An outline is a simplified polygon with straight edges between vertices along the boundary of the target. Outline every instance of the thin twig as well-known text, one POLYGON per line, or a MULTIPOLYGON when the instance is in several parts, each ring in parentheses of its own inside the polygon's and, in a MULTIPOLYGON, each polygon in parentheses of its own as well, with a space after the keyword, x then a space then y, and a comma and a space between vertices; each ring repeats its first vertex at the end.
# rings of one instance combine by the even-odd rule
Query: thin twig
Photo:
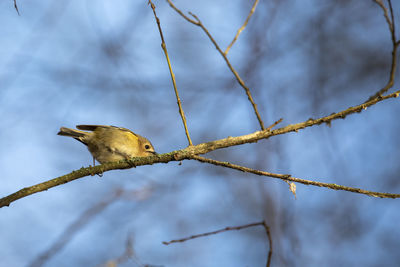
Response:
POLYGON ((151 0, 149 0, 148 4, 149 3, 153 11, 154 16, 156 20, 160 35, 162 41, 161 46, 165 54, 173 85, 176 97, 180 115, 181 116, 185 131, 189 144, 189 146, 192 146, 193 144, 191 139, 189 133, 185 116, 184 112, 182 108, 181 102, 177 88, 175 77, 174 73, 173 72, 171 64, 167 50, 165 41, 163 35, 160 23, 160 21, 156 14, 155 7, 151 0))
POLYGON ((259 1, 260 0, 255 0, 249 14, 248 15, 244 23, 238 30, 234 38, 230 44, 228 46, 224 52, 225 55, 227 55, 230 49, 236 41, 243 30, 244 30, 253 14, 255 11, 257 5, 259 1))
POLYGON ((225 228, 209 232, 193 235, 184 238, 172 240, 170 241, 163 241, 162 243, 165 245, 169 245, 173 243, 179 243, 194 239, 201 237, 210 236, 208 235, 213 235, 228 231, 245 229, 246 228, 257 226, 262 226, 264 225, 264 221, 260 222, 252 223, 248 224, 239 226, 225 227, 225 228))
POLYGON ((383 0, 372 0, 381 7, 384 13, 384 16, 389 27, 390 32, 392 33, 393 29, 392 26, 392 22, 390 18, 389 17, 388 12, 382 1, 383 0))
POLYGON ((258 111, 257 105, 255 103, 250 92, 250 90, 245 84, 235 69, 234 69, 226 55, 221 49, 215 40, 204 25, 202 23, 196 15, 190 12, 188 13, 196 20, 193 20, 183 14, 183 12, 178 9, 171 1, 172 0, 167 0, 167 1, 172 8, 186 20, 191 23, 195 25, 200 27, 206 34, 224 59, 229 68, 233 74, 240 85, 245 91, 249 101, 250 101, 256 115, 258 121, 262 130, 264 130, 265 129, 264 124, 258 111))
POLYGON ((265 131, 269 131, 278 124, 283 121, 283 118, 280 118, 280 119, 272 124, 267 128, 266 127, 265 131))
POLYGON ((391 36, 392 44, 393 47, 392 50, 391 66, 390 70, 389 79, 386 85, 376 93, 370 97, 367 101, 369 101, 382 95, 392 88, 394 84, 395 74, 397 63, 397 50, 400 44, 400 41, 397 41, 395 33, 395 24, 394 17, 391 0, 388 0, 389 9, 390 15, 390 19, 389 16, 388 11, 381 0, 374 0, 374 2, 378 4, 384 12, 384 16, 388 25, 391 36))
POLYGON ((238 226, 231 227, 227 227, 215 231, 198 234, 183 238, 169 241, 163 241, 162 243, 165 245, 169 245, 173 243, 181 243, 190 240, 202 237, 204 237, 217 234, 228 231, 236 230, 240 230, 251 227, 259 226, 263 226, 265 230, 268 239, 269 247, 267 262, 266 266, 269 267, 270 265, 271 260, 272 256, 272 239, 269 227, 266 222, 265 219, 264 221, 238 226))
POLYGON ((263 225, 265 229, 268 238, 269 244, 269 250, 268 254, 266 267, 270 267, 272 257, 273 249, 272 239, 269 226, 267 224, 265 220, 263 221, 263 225))
POLYGON ((17 4, 16 0, 14 0, 14 7, 18 15, 20 16, 20 15, 17 4))
POLYGON ((200 26, 200 24, 196 21, 192 19, 187 16, 179 9, 169 0, 167 0, 167 1, 171 7, 172 8, 186 20, 198 26, 200 26))
POLYGON ((392 5, 391 0, 388 0, 388 2, 390 13, 392 23, 391 27, 392 35, 392 42, 395 43, 396 43, 396 39, 395 32, 396 32, 395 25, 394 15, 392 5))
POLYGON ((324 187, 336 190, 341 190, 356 193, 363 194, 374 197, 387 198, 400 198, 400 194, 384 193, 371 191, 345 186, 330 183, 326 183, 309 180, 302 179, 293 177, 288 174, 277 174, 264 171, 257 170, 234 164, 227 162, 223 162, 195 155, 191 158, 202 162, 238 170, 244 172, 252 173, 258 175, 262 176, 266 176, 283 180, 295 182, 307 185, 311 185, 320 187, 324 187))
MULTIPOLYGON (((145 157, 138 157, 127 160, 123 160, 116 162, 112 162, 92 167, 82 168, 65 175, 28 187, 22 189, 18 191, 0 199, 0 208, 8 206, 13 202, 17 200, 36 193, 47 190, 53 187, 61 185, 83 177, 90 176, 94 174, 100 174, 110 170, 123 169, 127 169, 144 165, 151 165, 157 163, 167 163, 173 161, 179 161, 192 158, 195 155, 201 155, 219 149, 255 142, 275 136, 285 134, 291 132, 297 132, 302 129, 325 123, 330 125, 331 121, 337 119, 342 119, 351 114, 358 113, 379 102, 392 98, 396 98, 400 96, 400 89, 394 93, 373 99, 367 102, 321 118, 308 120, 300 123, 288 125, 284 127, 270 131, 259 131, 249 134, 235 137, 231 137, 191 146, 181 150, 174 151, 164 154, 145 157)), ((400 194, 393 194, 393 198, 399 198, 400 194)))

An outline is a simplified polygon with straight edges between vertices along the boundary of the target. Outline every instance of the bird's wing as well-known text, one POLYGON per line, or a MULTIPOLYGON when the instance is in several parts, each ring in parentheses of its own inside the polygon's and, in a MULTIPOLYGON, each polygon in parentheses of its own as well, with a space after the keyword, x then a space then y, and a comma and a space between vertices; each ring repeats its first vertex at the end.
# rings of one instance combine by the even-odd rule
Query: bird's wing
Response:
POLYGON ((130 130, 122 127, 120 127, 109 125, 76 125, 76 128, 81 130, 94 131, 98 128, 100 127, 103 128, 113 128, 128 132, 132 133, 133 135, 137 136, 137 134, 136 134, 130 130))
POLYGON ((113 127, 115 126, 99 125, 77 125, 76 128, 81 130, 94 131, 99 127, 106 128, 113 127))

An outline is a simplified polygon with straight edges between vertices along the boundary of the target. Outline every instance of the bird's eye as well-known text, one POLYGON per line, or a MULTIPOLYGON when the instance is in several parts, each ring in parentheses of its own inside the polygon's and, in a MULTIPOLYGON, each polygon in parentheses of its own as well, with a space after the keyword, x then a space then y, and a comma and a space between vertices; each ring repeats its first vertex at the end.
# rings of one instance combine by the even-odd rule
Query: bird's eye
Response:
POLYGON ((145 149, 150 149, 150 145, 145 145, 145 149))

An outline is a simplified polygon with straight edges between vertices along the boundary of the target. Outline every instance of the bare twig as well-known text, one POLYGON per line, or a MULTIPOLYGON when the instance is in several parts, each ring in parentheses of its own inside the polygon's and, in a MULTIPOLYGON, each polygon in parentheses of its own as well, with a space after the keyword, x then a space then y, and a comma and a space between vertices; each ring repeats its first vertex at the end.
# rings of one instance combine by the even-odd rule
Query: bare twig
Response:
POLYGON ((273 128, 278 124, 283 121, 283 118, 280 118, 279 120, 275 122, 267 128, 266 127, 265 131, 269 131, 273 128))
POLYGON ((255 11, 257 5, 259 1, 260 0, 255 0, 249 14, 248 15, 244 23, 238 30, 234 38, 230 44, 228 46, 224 52, 225 56, 226 55, 228 54, 230 49, 236 41, 243 30, 244 30, 253 14, 255 11))
POLYGON ((393 10, 391 0, 387 0, 388 2, 389 7, 390 11, 391 21, 392 21, 391 30, 392 42, 395 43, 396 43, 396 39, 395 32, 396 31, 395 27, 395 23, 393 10))
POLYGON ((383 0, 372 0, 381 7, 384 13, 384 16, 389 27, 390 32, 392 33, 393 29, 392 21, 389 17, 387 8, 385 6, 382 1, 383 0))
POLYGON ((266 176, 299 183, 307 185, 311 185, 315 186, 328 188, 336 190, 341 190, 356 193, 362 194, 374 197, 387 198, 400 198, 400 194, 384 193, 371 191, 345 186, 330 183, 326 183, 309 180, 302 179, 293 177, 288 174, 277 174, 264 171, 257 170, 234 164, 227 162, 223 162, 195 155, 191 158, 202 162, 238 170, 244 172, 252 173, 258 175, 262 176, 266 176))
MULTIPOLYGON (((310 119, 300 123, 288 125, 284 127, 270 131, 259 131, 249 134, 235 137, 231 137, 191 146, 181 150, 174 151, 164 154, 146 157, 139 157, 121 161, 108 163, 93 167, 82 168, 65 175, 55 178, 39 184, 24 188, 14 193, 0 199, 0 207, 9 206, 12 202, 25 197, 77 179, 95 174, 99 174, 111 170, 132 168, 136 166, 149 165, 157 163, 167 163, 171 161, 180 161, 186 159, 190 159, 195 155, 201 155, 218 149, 256 142, 262 139, 267 139, 273 136, 285 134, 291 132, 297 132, 302 129, 325 123, 329 125, 333 119, 343 119, 347 116, 354 113, 358 113, 379 102, 392 98, 396 98, 400 96, 400 89, 394 93, 373 99, 367 102, 318 119, 310 119)), ((400 194, 393 194, 393 198, 399 198, 400 194)))
POLYGON ((182 108, 181 102, 177 88, 175 77, 174 73, 173 72, 166 46, 161 27, 159 18, 157 17, 155 9, 155 5, 153 4, 151 0, 149 0, 148 4, 149 3, 153 11, 154 16, 156 20, 160 35, 162 41, 161 46, 165 54, 173 85, 176 97, 180 115, 181 116, 185 131, 189 144, 189 146, 193 145, 189 133, 185 116, 184 112, 182 108))
POLYGON ((202 23, 196 15, 190 12, 189 13, 195 20, 191 19, 185 15, 170 1, 172 0, 167 0, 167 1, 172 8, 186 20, 191 23, 195 25, 200 27, 206 34, 224 59, 229 68, 242 88, 244 89, 249 100, 253 108, 261 128, 263 130, 265 129, 264 124, 258 111, 257 105, 255 103, 250 92, 250 89, 246 86, 244 82, 235 69, 234 69, 226 55, 221 49, 215 40, 204 25, 202 23))
POLYGON ((20 16, 20 15, 17 4, 16 0, 14 0, 14 7, 18 15, 20 16))
POLYGON ((390 70, 389 79, 386 85, 376 93, 367 100, 368 101, 369 101, 374 98, 381 96, 394 86, 395 73, 397 64, 397 50, 400 44, 400 41, 397 41, 395 31, 395 24, 393 10, 391 0, 388 0, 389 10, 390 14, 390 18, 389 16, 387 8, 386 8, 381 0, 374 0, 374 2, 378 4, 384 12, 384 16, 388 25, 391 36, 392 44, 393 47, 392 50, 391 66, 390 70))
POLYGON ((169 241, 163 241, 162 243, 165 245, 169 245, 173 243, 178 243, 183 242, 201 237, 218 234, 224 232, 234 230, 239 230, 251 227, 264 225, 263 224, 263 222, 256 222, 258 223, 253 223, 239 226, 229 227, 225 227, 225 228, 210 232, 203 233, 201 234, 191 235, 191 236, 179 239, 177 239, 169 241))
POLYGON ((267 224, 265 220, 263 221, 263 225, 265 229, 268 238, 269 244, 269 250, 267 260, 266 267, 270 267, 272 257, 273 249, 272 239, 269 226, 267 224))
POLYGON ((272 254, 272 238, 270 232, 270 230, 268 226, 264 219, 264 221, 238 226, 231 227, 227 227, 215 231, 198 234, 187 237, 181 239, 177 239, 169 241, 163 241, 162 243, 165 245, 169 245, 173 243, 179 243, 194 239, 201 237, 204 237, 217 234, 228 231, 237 230, 241 230, 247 228, 258 226, 263 226, 265 230, 267 237, 268 237, 269 249, 268 255, 267 262, 266 266, 269 267, 270 265, 272 254))

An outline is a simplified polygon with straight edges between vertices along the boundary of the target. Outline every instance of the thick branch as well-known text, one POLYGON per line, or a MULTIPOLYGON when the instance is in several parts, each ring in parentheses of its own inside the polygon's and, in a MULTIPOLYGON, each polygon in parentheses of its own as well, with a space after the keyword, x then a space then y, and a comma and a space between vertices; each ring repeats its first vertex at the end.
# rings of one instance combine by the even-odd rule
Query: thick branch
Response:
POLYGON ((167 163, 171 161, 180 161, 186 159, 190 159, 195 155, 201 155, 218 149, 250 143, 256 142, 262 139, 268 139, 269 137, 284 134, 290 132, 296 132, 302 129, 323 123, 330 124, 332 120, 340 118, 344 119, 347 115, 362 111, 377 103, 390 98, 397 98, 400 94, 400 90, 391 94, 373 99, 367 102, 330 115, 317 119, 310 119, 304 122, 290 125, 271 131, 259 131, 246 135, 231 137, 187 147, 187 148, 160 155, 138 158, 132 158, 131 160, 108 163, 93 167, 82 168, 76 171, 30 187, 24 188, 10 195, 0 199, 0 207, 8 206, 14 201, 32 194, 47 190, 53 187, 90 175, 99 174, 109 170, 121 169, 125 169, 143 165, 150 165, 156 163, 167 163))

